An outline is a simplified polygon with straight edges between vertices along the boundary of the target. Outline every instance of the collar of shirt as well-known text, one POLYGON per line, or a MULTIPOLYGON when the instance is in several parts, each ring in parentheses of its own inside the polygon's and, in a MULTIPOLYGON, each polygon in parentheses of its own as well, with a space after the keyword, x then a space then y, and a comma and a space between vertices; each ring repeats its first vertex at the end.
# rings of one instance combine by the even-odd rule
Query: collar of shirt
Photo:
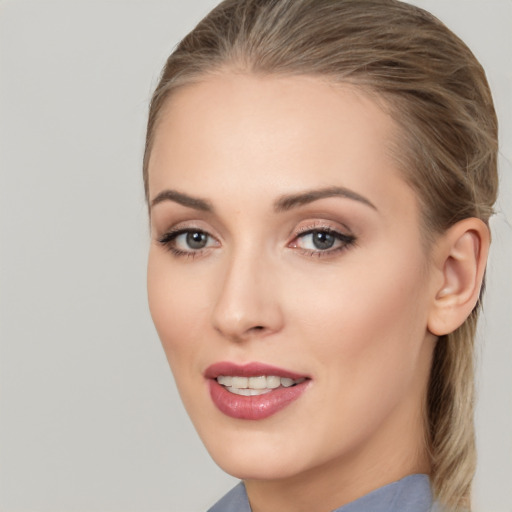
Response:
MULTIPOLYGON (((438 510, 437 506, 433 504, 430 483, 428 475, 422 474, 414 474, 375 490, 360 498, 337 509, 332 512, 433 512, 438 510)), ((241 482, 216 503, 208 512, 252 512, 250 507, 244 484, 241 482)))

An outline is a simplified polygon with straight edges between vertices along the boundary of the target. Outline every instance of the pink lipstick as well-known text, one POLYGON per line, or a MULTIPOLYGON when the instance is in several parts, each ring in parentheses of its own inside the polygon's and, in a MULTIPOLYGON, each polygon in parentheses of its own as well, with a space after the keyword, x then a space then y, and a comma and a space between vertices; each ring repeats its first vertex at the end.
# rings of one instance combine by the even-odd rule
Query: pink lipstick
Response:
POLYGON ((229 362, 222 362, 211 365, 205 372, 205 376, 208 380, 210 395, 217 408, 226 415, 237 419, 256 420, 264 419, 276 413, 300 397, 307 388, 310 379, 307 375, 303 375, 280 368, 260 363, 250 363, 246 365, 239 365, 229 362))

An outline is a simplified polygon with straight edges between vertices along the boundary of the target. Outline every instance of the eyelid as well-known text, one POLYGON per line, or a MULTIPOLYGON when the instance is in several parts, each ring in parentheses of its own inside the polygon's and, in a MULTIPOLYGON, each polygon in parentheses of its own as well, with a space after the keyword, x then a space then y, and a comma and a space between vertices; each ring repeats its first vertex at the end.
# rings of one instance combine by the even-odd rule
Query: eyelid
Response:
MULTIPOLYGON (((292 242, 300 238, 304 238, 309 235, 316 233, 327 233, 332 235, 339 240, 347 243, 352 242, 356 238, 352 235, 345 234, 332 228, 327 227, 321 228, 323 227, 315 227, 317 228, 307 230, 297 233, 292 242)), ((326 250, 322 252, 327 252, 326 250)))
POLYGON ((216 240, 216 238, 207 231, 203 229, 199 228, 189 227, 185 227, 187 228, 182 228, 172 229, 166 232, 162 235, 156 238, 161 243, 165 243, 169 241, 174 240, 180 235, 192 232, 197 233, 205 234, 210 238, 216 240))
POLYGON ((303 226, 297 228, 294 233, 292 241, 287 246, 291 248, 300 251, 304 254, 310 256, 327 257, 334 256, 335 254, 345 250, 356 244, 356 236, 352 234, 348 227, 344 225, 345 230, 337 227, 333 227, 331 223, 323 220, 318 220, 303 226), (338 242, 335 247, 326 249, 308 249, 300 246, 298 240, 316 232, 325 232, 334 236, 338 242))
POLYGON ((337 233, 344 236, 351 237, 356 237, 352 231, 349 227, 342 223, 325 220, 311 220, 295 229, 293 236, 297 237, 313 231, 329 231, 333 233, 337 233))
POLYGON ((168 235, 192 231, 202 232, 219 241, 219 238, 210 224, 202 222, 200 219, 186 219, 173 223, 166 223, 166 225, 155 229, 155 239, 159 240, 168 235))
POLYGON ((197 226, 197 224, 180 223, 165 231, 163 234, 156 237, 156 241, 167 250, 171 252, 174 256, 179 257, 192 258, 199 257, 210 251, 216 247, 221 246, 218 238, 211 233, 210 230, 197 226), (180 236, 191 232, 200 233, 206 235, 210 242, 204 247, 196 249, 191 248, 187 249, 180 248, 176 245, 176 241, 180 236), (213 244, 209 243, 213 240, 213 244))
MULTIPOLYGON (((317 219, 319 220, 310 220, 307 224, 299 225, 290 236, 293 238, 285 245, 289 248, 298 250, 307 255, 331 256, 340 251, 348 248, 356 243, 356 236, 351 233, 347 226, 343 224, 343 229, 339 227, 341 223, 317 219), (323 232, 331 234, 335 239, 333 247, 323 248, 311 248, 301 247, 299 239, 318 232, 323 232)), ((209 252, 213 249, 222 245, 218 237, 212 233, 210 229, 202 227, 196 223, 180 222, 166 231, 161 235, 156 236, 156 241, 162 246, 176 256, 185 257, 197 257, 209 252), (195 232, 203 234, 208 237, 207 246, 196 248, 190 247, 180 248, 181 244, 177 244, 176 240, 182 235, 195 232)))
POLYGON ((300 226, 296 229, 296 233, 302 232, 310 230, 321 229, 331 229, 335 231, 352 235, 352 230, 344 223, 337 220, 328 219, 317 218, 319 219, 313 219, 307 220, 299 225, 300 226))

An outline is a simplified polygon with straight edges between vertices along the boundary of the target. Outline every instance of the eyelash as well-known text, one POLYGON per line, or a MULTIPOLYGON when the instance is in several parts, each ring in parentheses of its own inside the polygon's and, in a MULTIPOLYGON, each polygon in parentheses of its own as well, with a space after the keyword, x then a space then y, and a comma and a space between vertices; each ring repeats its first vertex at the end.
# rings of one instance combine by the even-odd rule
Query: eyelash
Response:
MULTIPOLYGON (((303 228, 299 230, 290 244, 294 244, 298 239, 302 239, 309 235, 316 233, 323 233, 331 235, 341 243, 337 248, 322 250, 318 249, 314 250, 301 248, 296 245, 291 245, 303 254, 308 256, 325 257, 331 256, 347 249, 356 244, 356 236, 349 234, 345 234, 324 225, 314 225, 303 228)), ((193 233, 196 234, 204 235, 210 239, 214 239, 209 233, 201 229, 189 228, 182 228, 170 231, 158 238, 158 242, 172 253, 175 257, 194 258, 202 255, 209 247, 198 249, 183 250, 176 247, 176 240, 180 235, 193 233)))
POLYGON ((190 227, 186 228, 181 228, 169 231, 159 238, 158 242, 167 249, 174 255, 177 257, 194 258, 201 255, 205 249, 195 250, 192 249, 188 251, 178 249, 175 244, 176 240, 180 235, 193 233, 198 234, 205 235, 210 238, 214 238, 209 233, 201 229, 190 227))
POLYGON ((300 238, 304 238, 308 235, 311 235, 315 233, 322 233, 331 235, 338 241, 342 243, 339 246, 332 249, 321 250, 319 249, 315 250, 298 248, 301 253, 309 256, 326 257, 332 256, 347 249, 356 244, 356 237, 351 234, 345 234, 325 225, 314 225, 300 229, 294 239, 294 242, 300 238))

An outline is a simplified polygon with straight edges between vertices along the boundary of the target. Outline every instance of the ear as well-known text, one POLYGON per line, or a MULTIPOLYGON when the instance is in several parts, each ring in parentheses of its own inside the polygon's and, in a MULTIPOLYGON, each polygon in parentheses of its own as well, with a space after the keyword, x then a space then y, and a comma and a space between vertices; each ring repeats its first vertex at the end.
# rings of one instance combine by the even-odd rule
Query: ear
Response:
POLYGON ((467 218, 457 223, 447 230, 438 240, 434 254, 434 271, 436 276, 432 301, 427 324, 429 331, 436 336, 446 335, 457 329, 471 313, 478 301, 482 284, 489 249, 490 237, 488 226, 478 218, 467 218))

